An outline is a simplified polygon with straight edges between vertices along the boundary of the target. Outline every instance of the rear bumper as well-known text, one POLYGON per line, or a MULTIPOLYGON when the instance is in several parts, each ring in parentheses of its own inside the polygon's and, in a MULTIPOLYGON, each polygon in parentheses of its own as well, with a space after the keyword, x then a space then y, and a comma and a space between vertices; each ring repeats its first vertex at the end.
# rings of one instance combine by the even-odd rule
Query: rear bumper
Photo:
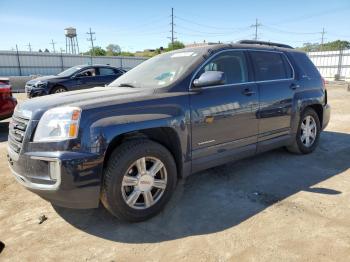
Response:
POLYGON ((330 105, 327 104, 323 106, 323 113, 322 130, 326 128, 330 120, 330 114, 331 110, 330 105))
POLYGON ((71 208, 95 208, 99 206, 100 185, 102 169, 102 162, 97 155, 88 153, 66 152, 39 152, 27 153, 19 157, 16 162, 12 156, 11 149, 8 149, 8 160, 11 171, 18 182, 29 190, 35 193, 56 205, 71 208))

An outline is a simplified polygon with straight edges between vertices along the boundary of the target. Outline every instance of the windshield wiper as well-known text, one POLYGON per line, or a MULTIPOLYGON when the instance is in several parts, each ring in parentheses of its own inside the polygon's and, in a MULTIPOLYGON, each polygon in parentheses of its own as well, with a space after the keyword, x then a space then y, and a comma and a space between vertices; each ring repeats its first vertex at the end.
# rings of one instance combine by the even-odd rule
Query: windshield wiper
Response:
POLYGON ((129 83, 122 83, 117 86, 119 87, 127 87, 136 88, 133 84, 129 83))

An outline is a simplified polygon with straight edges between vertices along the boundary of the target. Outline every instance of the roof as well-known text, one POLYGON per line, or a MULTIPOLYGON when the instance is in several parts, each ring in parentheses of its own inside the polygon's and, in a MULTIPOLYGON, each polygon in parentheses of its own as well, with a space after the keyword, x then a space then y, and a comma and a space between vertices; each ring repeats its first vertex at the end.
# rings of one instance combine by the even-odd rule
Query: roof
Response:
POLYGON ((212 44, 204 46, 192 47, 185 48, 179 50, 194 51, 202 53, 208 53, 215 52, 227 49, 246 49, 271 50, 287 52, 303 52, 298 50, 294 49, 287 45, 279 44, 281 46, 274 46, 275 43, 263 42, 259 42, 262 43, 267 43, 265 44, 260 44, 254 43, 254 41, 251 42, 253 43, 243 43, 221 44, 212 44))
POLYGON ((96 66, 107 67, 118 68, 118 67, 106 64, 91 64, 93 65, 88 64, 85 64, 81 65, 76 65, 72 67, 85 67, 96 66))

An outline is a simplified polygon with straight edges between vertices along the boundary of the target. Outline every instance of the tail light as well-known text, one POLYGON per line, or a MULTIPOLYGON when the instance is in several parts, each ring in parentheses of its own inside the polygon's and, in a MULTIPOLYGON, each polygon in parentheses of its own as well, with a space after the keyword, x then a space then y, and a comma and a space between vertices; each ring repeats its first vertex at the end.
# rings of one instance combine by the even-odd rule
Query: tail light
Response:
POLYGON ((1 93, 3 97, 9 96, 13 96, 12 95, 11 85, 9 83, 4 81, 0 81, 0 95, 1 93))
POLYGON ((326 85, 326 81, 322 76, 322 80, 323 88, 325 90, 325 94, 324 101, 326 105, 327 103, 327 92, 326 85))

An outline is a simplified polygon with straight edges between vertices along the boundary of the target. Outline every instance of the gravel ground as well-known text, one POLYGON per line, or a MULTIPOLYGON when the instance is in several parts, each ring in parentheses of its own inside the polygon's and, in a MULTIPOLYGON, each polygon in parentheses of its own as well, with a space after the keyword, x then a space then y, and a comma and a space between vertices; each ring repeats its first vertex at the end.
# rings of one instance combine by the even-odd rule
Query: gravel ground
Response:
MULTIPOLYGON (((322 134, 319 147, 313 154, 303 156, 293 155, 281 149, 199 173, 179 182, 176 193, 166 208, 161 214, 146 222, 135 224, 124 224, 114 219, 102 208, 91 210, 73 210, 56 207, 20 186, 11 175, 6 162, 7 121, 0 122, 0 240, 6 245, 0 255, 0 261, 47 261, 51 260, 94 261, 230 261, 347 261, 350 256, 350 95, 343 86, 329 86, 328 91, 332 112, 330 124, 322 134), (39 217, 44 215, 48 218, 40 224, 39 217)), ((18 94, 18 99, 24 99, 23 94, 18 94)))

